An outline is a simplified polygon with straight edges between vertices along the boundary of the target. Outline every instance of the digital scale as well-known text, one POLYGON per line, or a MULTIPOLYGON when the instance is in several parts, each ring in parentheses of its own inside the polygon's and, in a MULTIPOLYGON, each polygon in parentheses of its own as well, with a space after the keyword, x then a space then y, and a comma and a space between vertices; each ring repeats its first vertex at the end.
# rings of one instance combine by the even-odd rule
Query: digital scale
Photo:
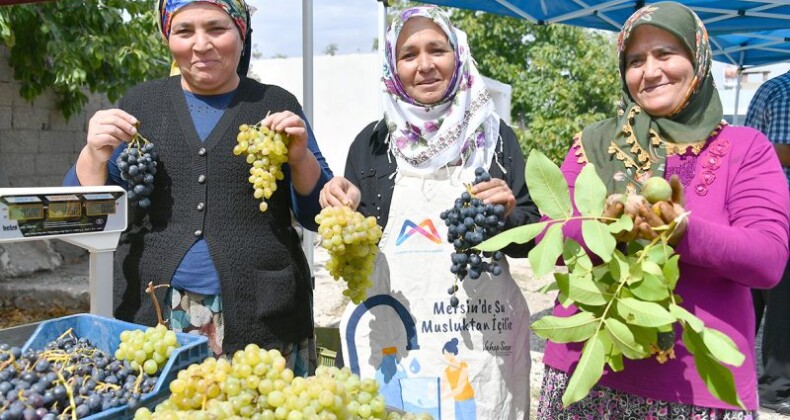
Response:
POLYGON ((114 255, 121 233, 127 228, 127 202, 125 189, 117 186, 93 186, 87 187, 0 188, 0 243, 47 239, 59 239, 86 249, 90 252, 89 271, 90 313, 111 317, 113 312, 113 279, 114 255))

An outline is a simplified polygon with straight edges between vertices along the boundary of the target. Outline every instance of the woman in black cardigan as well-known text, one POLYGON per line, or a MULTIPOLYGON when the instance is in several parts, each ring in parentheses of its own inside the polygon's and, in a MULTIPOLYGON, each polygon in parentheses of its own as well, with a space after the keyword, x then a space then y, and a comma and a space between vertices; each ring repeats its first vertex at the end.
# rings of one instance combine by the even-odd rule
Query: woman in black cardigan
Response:
POLYGON ((315 230, 314 216, 319 212, 318 193, 331 175, 302 116, 302 109, 292 94, 276 86, 264 85, 246 77, 250 42, 249 9, 243 0, 159 0, 160 27, 181 74, 135 86, 126 93, 116 109, 100 110, 90 119, 87 142, 66 182, 73 185, 128 184, 120 176, 116 158, 138 131, 155 145, 159 160, 148 207, 135 208, 116 255, 115 317, 145 324, 156 324, 154 308, 144 290, 148 283, 169 285, 165 306, 171 328, 182 331, 197 331, 209 337, 209 345, 214 354, 231 353, 252 343, 282 352, 297 375, 309 373, 315 366, 310 271, 291 221, 292 210, 302 225, 315 230), (250 166, 243 157, 232 153, 241 124, 260 124, 289 135, 288 161, 272 195, 266 198, 268 208, 263 213, 248 181, 250 166))

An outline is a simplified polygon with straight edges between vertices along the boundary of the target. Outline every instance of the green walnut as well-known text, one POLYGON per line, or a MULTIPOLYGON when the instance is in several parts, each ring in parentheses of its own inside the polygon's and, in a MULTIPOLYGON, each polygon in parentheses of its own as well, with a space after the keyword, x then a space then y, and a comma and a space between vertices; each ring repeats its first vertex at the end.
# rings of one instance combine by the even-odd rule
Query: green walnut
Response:
POLYGON ((668 201, 671 199, 672 189, 669 183, 663 177, 652 177, 642 184, 642 195, 649 203, 654 204, 660 201, 668 201))

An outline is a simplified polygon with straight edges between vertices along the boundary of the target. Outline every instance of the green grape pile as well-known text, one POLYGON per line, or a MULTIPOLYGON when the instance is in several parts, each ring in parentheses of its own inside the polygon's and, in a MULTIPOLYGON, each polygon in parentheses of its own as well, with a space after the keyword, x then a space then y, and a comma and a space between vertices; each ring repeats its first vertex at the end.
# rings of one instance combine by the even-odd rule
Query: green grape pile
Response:
POLYGON ((122 332, 120 336, 121 342, 115 353, 115 357, 119 360, 124 360, 128 361, 133 369, 137 370, 141 370, 150 375, 153 375, 157 372, 165 365, 169 357, 178 346, 176 333, 167 329, 164 325, 160 324, 155 327, 150 327, 145 330, 127 330, 122 332))
POLYGON ((356 304, 361 303, 366 297, 366 291, 372 284, 370 277, 373 271, 375 259, 378 249, 377 244, 382 234, 382 230, 373 216, 365 218, 361 213, 355 211, 348 207, 326 207, 316 217, 316 221, 319 225, 318 233, 322 236, 322 246, 330 253, 330 258, 325 267, 336 280, 342 277, 347 283, 347 288, 343 293, 347 296, 356 304))
POLYGON ((294 376, 293 372, 286 367, 286 359, 276 350, 264 350, 251 343, 243 350, 236 352, 231 360, 209 358, 200 364, 194 364, 179 372, 177 378, 170 383, 170 398, 158 405, 153 412, 143 407, 135 413, 135 420, 162 419, 167 420, 187 419, 191 420, 237 418, 268 419, 384 419, 388 417, 384 400, 378 393, 378 383, 372 379, 361 379, 347 368, 342 369, 319 367, 315 376, 306 378, 294 376))
POLYGON ((288 162, 288 148, 289 138, 285 133, 272 131, 267 127, 258 124, 251 126, 247 124, 242 124, 239 129, 237 137, 237 144, 233 149, 234 155, 246 154, 246 162, 252 165, 249 171, 250 175, 248 179, 253 186, 254 190, 253 196, 261 201, 259 208, 262 213, 269 209, 267 201, 277 189, 277 181, 285 178, 281 168, 283 163, 288 162))

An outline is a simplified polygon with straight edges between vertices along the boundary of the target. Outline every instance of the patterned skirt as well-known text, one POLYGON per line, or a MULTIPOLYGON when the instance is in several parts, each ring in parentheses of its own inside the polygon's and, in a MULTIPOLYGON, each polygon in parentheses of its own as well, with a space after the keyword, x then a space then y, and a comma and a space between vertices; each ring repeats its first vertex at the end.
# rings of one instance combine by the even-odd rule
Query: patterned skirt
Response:
POLYGON ((595 385, 588 396, 564 409, 562 403, 562 395, 565 391, 570 377, 565 372, 546 366, 537 411, 537 418, 548 420, 613 419, 620 420, 751 420, 759 418, 757 412, 704 407, 663 401, 646 398, 612 389, 604 386, 595 385))
MULTIPOLYGON (((167 307, 165 316, 174 331, 207 336, 210 350, 214 353, 215 357, 223 356, 222 346, 224 337, 224 319, 222 309, 221 295, 203 295, 179 289, 169 288, 166 301, 171 303, 167 307)), ((277 349, 288 361, 287 367, 293 371, 296 376, 305 376, 314 374, 317 364, 317 355, 315 341, 315 336, 301 340, 297 343, 281 343, 272 347, 277 349)))

